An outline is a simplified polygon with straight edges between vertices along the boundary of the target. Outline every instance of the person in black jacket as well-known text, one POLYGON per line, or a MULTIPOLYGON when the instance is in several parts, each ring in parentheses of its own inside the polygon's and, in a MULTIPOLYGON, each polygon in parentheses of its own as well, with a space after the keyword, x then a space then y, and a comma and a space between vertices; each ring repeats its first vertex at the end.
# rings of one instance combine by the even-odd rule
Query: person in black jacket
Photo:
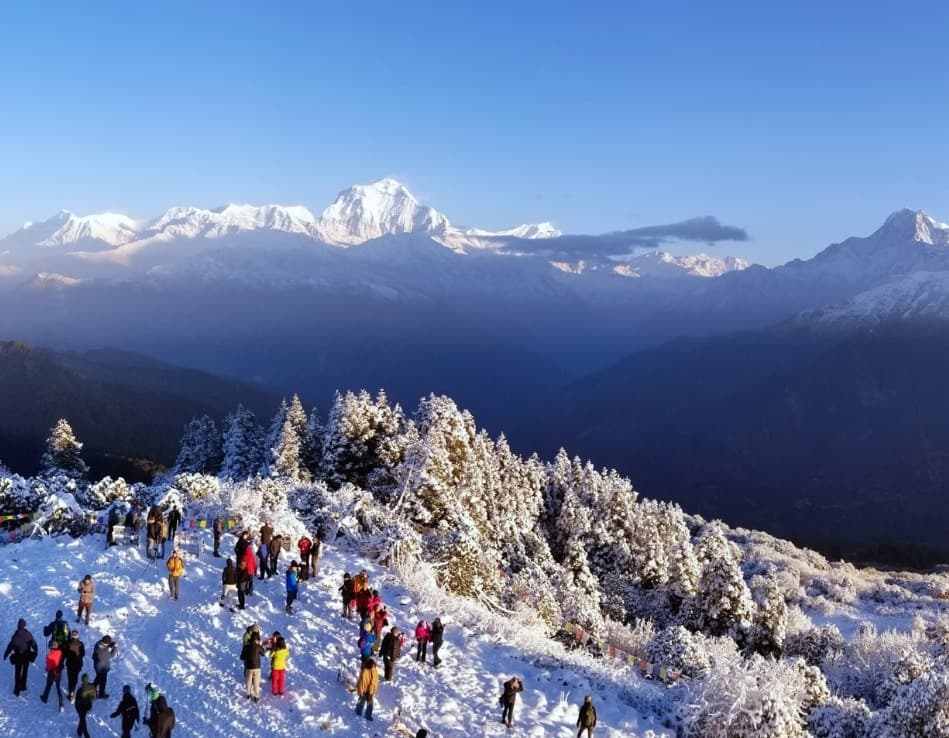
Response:
POLYGON ((403 639, 398 627, 394 627, 383 637, 379 652, 383 659, 384 671, 384 680, 388 682, 393 678, 395 662, 400 658, 403 639))
POLYGON ((140 721, 139 707, 137 702, 132 693, 130 685, 123 686, 123 695, 121 700, 115 710, 109 717, 114 718, 121 716, 121 727, 122 731, 121 738, 131 738, 131 732, 135 724, 140 721))
POLYGON ((580 709, 577 722, 578 730, 577 738, 580 738, 585 729, 587 733, 587 738, 592 738, 592 733, 597 721, 596 711, 592 701, 592 696, 587 695, 583 704, 580 709))
POLYGON ((168 514, 167 519, 169 535, 168 536, 173 548, 174 544, 176 532, 181 523, 182 515, 177 506, 172 506, 172 507, 168 514))
POLYGON ((71 703, 74 702, 76 690, 80 674, 82 670, 85 654, 85 649, 84 645, 79 638, 79 630, 73 630, 63 649, 64 651, 64 660, 67 677, 67 686, 68 698, 71 703))
POLYGON ((97 698, 108 698, 107 689, 108 674, 111 668, 111 662, 113 657, 117 655, 118 650, 117 645, 109 635, 105 635, 95 644, 92 657, 95 674, 94 686, 98 687, 97 698))
POLYGON ((339 588, 342 598, 342 616, 351 619, 352 617, 352 608, 355 595, 354 581, 349 573, 344 573, 342 586, 339 588))
POLYGON ((503 706, 502 715, 501 719, 508 727, 512 727, 514 705, 515 706, 517 694, 523 690, 522 682, 516 677, 512 677, 511 679, 504 683, 504 692, 500 699, 500 701, 503 706))
POLYGON ((261 695, 261 659, 265 654, 265 650, 261 644, 259 631, 253 631, 248 642, 243 647, 241 654, 241 659, 244 665, 245 673, 245 697, 259 703, 261 695))
POLYGON ((27 677, 29 665, 35 661, 38 653, 38 647, 32 634, 26 627, 26 621, 21 618, 18 622, 17 629, 13 635, 3 655, 4 660, 9 659, 14 668, 14 695, 18 696, 27 689, 27 677))
POLYGON ((431 628, 431 637, 433 657, 433 663, 436 668, 440 665, 441 660, 438 654, 439 650, 443 643, 444 626, 440 618, 437 617, 432 623, 431 628))
POLYGON ((225 567, 222 572, 222 591, 219 605, 231 607, 230 602, 230 594, 238 594, 238 570, 234 567, 233 560, 228 557, 225 567))
POLYGON ((221 515, 217 515, 214 520, 212 528, 213 530, 213 538, 214 542, 213 553, 213 557, 220 557, 220 544, 224 529, 224 523, 221 515))

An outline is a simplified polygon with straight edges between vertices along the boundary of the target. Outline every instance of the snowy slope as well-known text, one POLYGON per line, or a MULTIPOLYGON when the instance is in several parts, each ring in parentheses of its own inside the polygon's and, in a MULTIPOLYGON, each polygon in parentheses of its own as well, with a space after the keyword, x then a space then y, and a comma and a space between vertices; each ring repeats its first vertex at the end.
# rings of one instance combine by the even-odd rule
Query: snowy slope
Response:
MULTIPOLYGON (((121 684, 129 684, 144 711, 143 687, 149 680, 159 686, 178 716, 175 735, 199 738, 214 736, 400 736, 399 726, 429 728, 431 738, 507 735, 535 736, 570 735, 584 694, 593 694, 599 715, 598 738, 645 736, 651 727, 660 735, 671 736, 628 706, 628 702, 663 705, 668 699, 666 690, 610 663, 564 651, 537 631, 522 628, 434 590, 411 590, 393 574, 369 564, 357 553, 324 547, 318 578, 302 584, 295 615, 284 614, 282 578, 256 583, 246 611, 230 612, 218 605, 221 559, 213 559, 206 548, 201 560, 186 554, 180 601, 168 600, 162 561, 158 571, 147 569, 141 550, 119 546, 105 549, 102 535, 81 539, 57 538, 0 546, 0 618, 12 635, 18 617, 23 617, 41 645, 41 657, 30 670, 28 693, 17 698, 11 694, 12 669, 4 663, 0 679, 9 680, 0 694, 0 730, 6 735, 73 736, 77 715, 67 702, 65 714, 58 713, 54 696, 47 705, 37 699, 45 681, 40 669, 45 642, 41 630, 58 609, 75 612, 76 584, 87 572, 95 578, 97 594, 90 626, 79 626, 91 672, 90 649, 103 634, 111 634, 121 648, 109 678, 110 698, 95 704, 89 724, 93 736, 119 736, 119 721, 108 719, 121 697, 121 684), (340 668, 347 679, 357 669, 356 624, 339 617, 337 587, 343 571, 366 568, 399 626, 405 629, 440 614, 447 623, 442 667, 414 663, 408 639, 392 684, 381 684, 373 724, 353 715, 354 698, 336 678, 340 668), (287 638, 291 652, 285 697, 271 696, 265 666, 263 697, 259 705, 245 701, 239 652, 244 628, 256 621, 265 635, 279 629, 287 638), (516 673, 525 684, 510 732, 502 727, 497 700, 502 682, 516 673)), ((221 551, 232 552, 234 537, 226 535, 221 551)))
POLYGON ((873 289, 862 292, 846 303, 802 314, 796 323, 823 328, 838 328, 871 327, 890 321, 917 319, 949 319, 949 271, 935 272, 916 272, 873 289))

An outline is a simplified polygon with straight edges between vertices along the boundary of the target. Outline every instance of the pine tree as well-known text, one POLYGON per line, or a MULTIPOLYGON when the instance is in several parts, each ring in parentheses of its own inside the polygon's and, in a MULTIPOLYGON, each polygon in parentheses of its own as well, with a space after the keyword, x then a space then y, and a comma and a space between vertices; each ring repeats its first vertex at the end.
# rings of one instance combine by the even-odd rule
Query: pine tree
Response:
MULTIPOLYGON (((303 462, 304 443, 300 431, 300 423, 292 414, 288 413, 276 445, 273 449, 273 457, 270 467, 270 477, 286 479, 293 482, 305 483, 310 481, 309 473, 303 462)), ((305 419, 302 427, 305 427, 305 419)))
POLYGON ((173 470, 175 474, 185 473, 216 474, 221 470, 222 456, 221 442, 215 422, 207 414, 199 417, 195 417, 186 424, 180 444, 179 451, 173 470))
POLYGON ((258 473, 263 463, 262 430, 258 424, 254 413, 242 405, 238 405, 236 411, 225 418, 223 438, 223 454, 221 475, 232 480, 244 480, 258 473))
POLYGON ((708 525, 699 540, 696 550, 697 559, 704 564, 693 603, 692 619, 695 626, 710 635, 730 635, 736 638, 749 624, 753 607, 750 592, 743 578, 740 566, 740 554, 734 544, 726 540, 720 526, 713 522, 708 525))
POLYGON ((46 477, 63 475, 73 480, 81 480, 86 478, 89 468, 81 457, 82 443, 78 441, 69 423, 64 419, 60 419, 52 429, 46 443, 46 450, 41 459, 41 473, 46 477))

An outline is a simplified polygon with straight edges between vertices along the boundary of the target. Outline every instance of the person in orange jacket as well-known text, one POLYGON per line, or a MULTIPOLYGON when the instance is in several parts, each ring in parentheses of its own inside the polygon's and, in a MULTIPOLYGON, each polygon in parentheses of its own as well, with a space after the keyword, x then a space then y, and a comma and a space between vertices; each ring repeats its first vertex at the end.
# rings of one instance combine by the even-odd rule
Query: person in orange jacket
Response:
POLYGON ((176 550, 173 550, 166 564, 168 571, 168 578, 170 594, 171 599, 179 600, 179 580, 184 571, 184 565, 176 550))

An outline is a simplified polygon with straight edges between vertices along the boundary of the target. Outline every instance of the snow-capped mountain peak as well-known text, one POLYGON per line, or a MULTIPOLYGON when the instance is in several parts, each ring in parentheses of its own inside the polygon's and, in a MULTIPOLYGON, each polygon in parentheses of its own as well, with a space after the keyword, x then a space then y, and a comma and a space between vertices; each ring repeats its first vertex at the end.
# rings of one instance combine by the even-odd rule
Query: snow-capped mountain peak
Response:
POLYGON ((55 216, 41 224, 32 224, 24 230, 32 230, 37 226, 58 226, 48 235, 38 240, 37 244, 41 246, 62 246, 88 240, 100 241, 113 246, 120 245, 134 239, 136 235, 137 221, 123 214, 108 212, 83 216, 78 216, 64 209, 55 216))
POLYGON ((315 220, 311 212, 302 206, 295 206, 231 204, 213 209, 204 209, 192 207, 173 207, 150 223, 143 236, 160 236, 164 238, 219 238, 233 233, 265 230, 312 235, 315 220))
POLYGON ((321 239, 329 243, 339 245, 354 245, 387 235, 424 232, 439 235, 452 227, 446 216, 430 207, 421 204, 404 185, 392 178, 385 178, 367 185, 355 185, 341 192, 333 203, 325 209, 316 225, 316 232, 321 239))
POLYGON ((717 277, 728 272, 745 270, 749 267, 749 262, 734 256, 719 258, 703 253, 692 255, 678 256, 662 250, 654 250, 636 256, 619 266, 625 268, 614 271, 624 276, 642 276, 665 277, 683 276, 698 277, 717 277))
POLYGON ((916 211, 904 209, 895 212, 889 216, 878 232, 909 237, 920 243, 933 246, 944 246, 949 245, 949 224, 940 222, 920 210, 916 211))

